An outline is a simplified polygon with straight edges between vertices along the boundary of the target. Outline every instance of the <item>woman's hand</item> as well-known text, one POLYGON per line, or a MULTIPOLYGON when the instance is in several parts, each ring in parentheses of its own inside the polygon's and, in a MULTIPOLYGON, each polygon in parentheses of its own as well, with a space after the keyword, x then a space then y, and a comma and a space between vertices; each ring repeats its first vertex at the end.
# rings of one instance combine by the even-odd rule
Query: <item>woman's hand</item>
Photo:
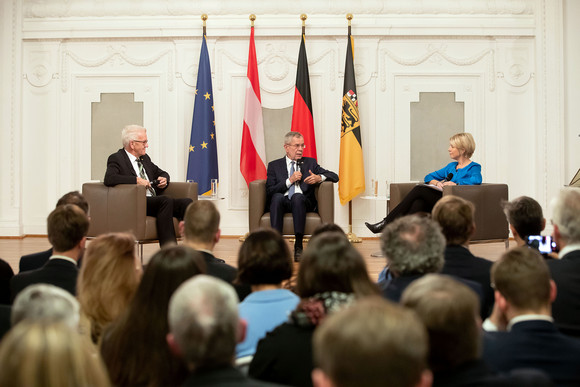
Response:
POLYGON ((441 186, 446 186, 457 185, 457 184, 451 181, 445 181, 447 182, 441 183, 441 186))

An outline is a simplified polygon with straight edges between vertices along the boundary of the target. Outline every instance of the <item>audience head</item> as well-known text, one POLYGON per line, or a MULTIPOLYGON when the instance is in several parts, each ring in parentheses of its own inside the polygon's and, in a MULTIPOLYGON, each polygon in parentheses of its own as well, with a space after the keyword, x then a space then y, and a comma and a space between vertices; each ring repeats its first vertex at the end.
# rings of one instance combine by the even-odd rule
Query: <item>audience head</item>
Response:
POLYGON ((76 205, 80 208, 88 215, 89 213, 89 204, 85 198, 80 192, 76 191, 71 191, 62 196, 58 201, 56 207, 66 204, 72 204, 76 205))
POLYGON ((496 302, 508 320, 519 314, 526 312, 533 312, 550 311, 550 306, 556 295, 556 289, 546 262, 537 250, 524 246, 511 249, 504 253, 500 259, 493 264, 491 271, 491 280, 496 291, 496 302), (508 303, 510 307, 510 311, 505 310, 508 303))
POLYGON ((67 204, 56 207, 49 215, 47 221, 47 227, 48 239, 52 246, 55 252, 62 253, 70 251, 76 248, 83 250, 89 226, 89 221, 87 215, 78 206, 71 204, 67 204))
POLYGON ((47 387, 82 386, 106 387, 110 385, 107 374, 99 356, 95 356, 91 345, 66 324, 60 323, 44 324, 46 323, 23 321, 11 329, 3 339, 0 346, 0 385, 5 386, 47 387))
POLYGON ((50 323, 54 323, 61 322, 73 329, 77 329, 79 325, 79 303, 70 293, 58 287, 48 284, 35 284, 27 287, 17 295, 12 306, 11 317, 11 324, 14 326, 22 321, 50 323))
POLYGON ((297 278, 296 292, 300 298, 307 298, 325 292, 333 292, 352 293, 356 296, 362 296, 377 294, 378 290, 375 284, 370 280, 364 260, 357 249, 353 247, 343 233, 335 232, 325 232, 310 240, 303 254, 297 278))
POLYGON ((461 151, 464 151, 464 157, 471 158, 475 150, 476 145, 473 136, 469 133, 464 132, 453 135, 449 140, 451 145, 461 151))
POLYGON ((475 360, 480 357, 480 337, 481 321, 479 315, 480 308, 478 296, 467 286, 445 275, 429 274, 412 282, 403 293, 401 300, 401 304, 415 311, 426 327, 429 335, 429 361, 431 369, 435 372, 451 370, 469 361, 475 360))
POLYGON ((560 191, 559 195, 553 202, 552 221, 554 225, 554 236, 561 249, 567 245, 580 243, 580 191, 576 188, 565 188, 560 191))
POLYGON ((126 149, 130 147, 131 141, 135 141, 139 140, 140 135, 146 132, 145 128, 139 125, 126 125, 122 130, 121 134, 123 147, 126 149))
POLYGON ((219 227, 220 223, 220 215, 218 210, 214 204, 210 201, 204 200, 194 201, 188 206, 184 216, 184 219, 180 225, 182 233, 185 237, 186 241, 196 244, 213 245, 219 241, 220 231, 219 227))
POLYGON ((426 274, 440 271, 444 263, 445 239, 437 223, 427 218, 414 215, 409 215, 397 219, 386 226, 381 237, 381 249, 386 257, 390 269, 395 276, 415 274, 426 274))
POLYGON ((255 285, 272 284, 277 285, 291 278, 293 267, 291 254, 286 243, 282 237, 277 231, 270 229, 263 229, 251 233, 245 240, 240 248, 238 258, 238 282, 250 285, 255 285))
POLYGON ((198 275, 182 284, 171 297, 168 314, 170 331, 168 342, 175 352, 180 354, 192 370, 232 365, 234 359, 236 343, 242 340, 245 333, 245 329, 240 322, 238 315, 238 299, 233 287, 220 279, 205 275, 198 275))
POLYGON ((537 201, 530 197, 525 196, 521 196, 511 201, 507 201, 502 203, 503 210, 509 223, 514 237, 516 241, 520 246, 526 243, 527 236, 540 235, 545 226, 545 219, 543 216, 542 208, 537 201))
POLYGON ((341 227, 335 223, 323 223, 315 228, 311 235, 311 239, 325 232, 336 232, 344 234, 346 238, 346 235, 341 227))
POLYGON ((432 377, 427 365, 428 342, 426 329, 413 312, 377 297, 369 297, 329 316, 320 327, 315 330, 313 341, 314 360, 318 368, 313 371, 312 378, 315 386, 355 387, 360 386, 378 386, 405 387, 429 385, 432 377))
POLYGON ((467 244, 475 231, 474 213, 475 209, 473 203, 457 196, 451 195, 445 195, 435 205, 432 211, 432 217, 439 225, 448 245, 462 245, 467 244))
POLYGON ((126 233, 111 233, 101 235, 91 242, 86 250, 77 283, 77 295, 82 311, 90 318, 92 325, 92 336, 95 341, 99 337, 104 326, 118 317, 127 306, 132 298, 139 283, 141 271, 141 265, 137 262, 134 237, 126 233))

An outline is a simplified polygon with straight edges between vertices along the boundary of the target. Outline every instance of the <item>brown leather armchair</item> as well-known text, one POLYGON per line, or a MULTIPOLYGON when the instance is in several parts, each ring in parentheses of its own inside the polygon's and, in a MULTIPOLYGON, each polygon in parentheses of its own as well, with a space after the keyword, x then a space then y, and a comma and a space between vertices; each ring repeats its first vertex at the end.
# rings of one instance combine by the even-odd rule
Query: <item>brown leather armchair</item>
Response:
MULTIPOLYGON (((332 182, 325 181, 315 188, 315 194, 318 204, 318 212, 308 212, 306 218, 305 231, 305 235, 311 235, 315 228, 321 224, 334 222, 334 191, 332 182)), ((249 190, 249 232, 251 233, 261 228, 271 228, 269 209, 266 209, 266 180, 256 180, 250 183, 249 190)), ((283 235, 294 235, 292 214, 290 213, 284 215, 283 235)))
MULTIPOLYGON (((101 183, 84 183, 81 191, 89 204, 91 220, 87 237, 95 237, 104 233, 115 232, 132 232, 140 248, 140 257, 143 258, 143 245, 147 243, 154 243, 158 241, 155 217, 146 216, 146 195, 144 186, 135 184, 121 184, 110 188, 101 183)), ((198 200, 198 192, 197 183, 171 182, 163 194, 175 198, 190 198, 194 200, 198 200)), ((176 236, 180 237, 178 220, 173 218, 176 236)))
MULTIPOLYGON (((505 184, 484 183, 480 185, 467 185, 445 186, 443 189, 443 195, 454 195, 470 201, 475 205, 475 216, 476 232, 470 241, 482 241, 503 240, 508 248, 509 238, 509 231, 507 219, 502 209, 501 204, 501 200, 508 200, 508 186, 505 184)), ((390 185, 390 195, 389 208, 392 209, 406 196, 417 183, 394 183, 390 185)))

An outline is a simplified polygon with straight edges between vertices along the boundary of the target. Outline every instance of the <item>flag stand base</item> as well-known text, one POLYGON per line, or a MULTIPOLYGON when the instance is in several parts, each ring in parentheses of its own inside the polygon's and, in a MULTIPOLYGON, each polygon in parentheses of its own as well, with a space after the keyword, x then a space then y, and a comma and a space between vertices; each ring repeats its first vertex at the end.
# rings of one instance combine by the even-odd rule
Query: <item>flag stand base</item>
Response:
MULTIPOLYGON (((347 235, 348 239, 350 243, 362 243, 362 238, 359 237, 355 234, 351 232, 350 231, 347 235)), ((349 227, 350 228, 351 228, 350 224, 349 227)))

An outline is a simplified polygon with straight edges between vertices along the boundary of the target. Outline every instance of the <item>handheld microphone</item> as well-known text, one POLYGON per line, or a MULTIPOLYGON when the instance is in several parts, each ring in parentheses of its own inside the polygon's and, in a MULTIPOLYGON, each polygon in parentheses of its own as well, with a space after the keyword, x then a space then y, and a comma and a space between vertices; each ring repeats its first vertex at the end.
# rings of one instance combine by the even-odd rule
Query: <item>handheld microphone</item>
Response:
POLYGON ((298 159, 297 161, 296 159, 297 169, 298 171, 302 171, 301 168, 302 164, 304 163, 303 159, 298 159))
POLYGON ((451 180, 453 177, 454 176, 453 173, 449 173, 445 179, 441 181, 443 183, 451 180))

